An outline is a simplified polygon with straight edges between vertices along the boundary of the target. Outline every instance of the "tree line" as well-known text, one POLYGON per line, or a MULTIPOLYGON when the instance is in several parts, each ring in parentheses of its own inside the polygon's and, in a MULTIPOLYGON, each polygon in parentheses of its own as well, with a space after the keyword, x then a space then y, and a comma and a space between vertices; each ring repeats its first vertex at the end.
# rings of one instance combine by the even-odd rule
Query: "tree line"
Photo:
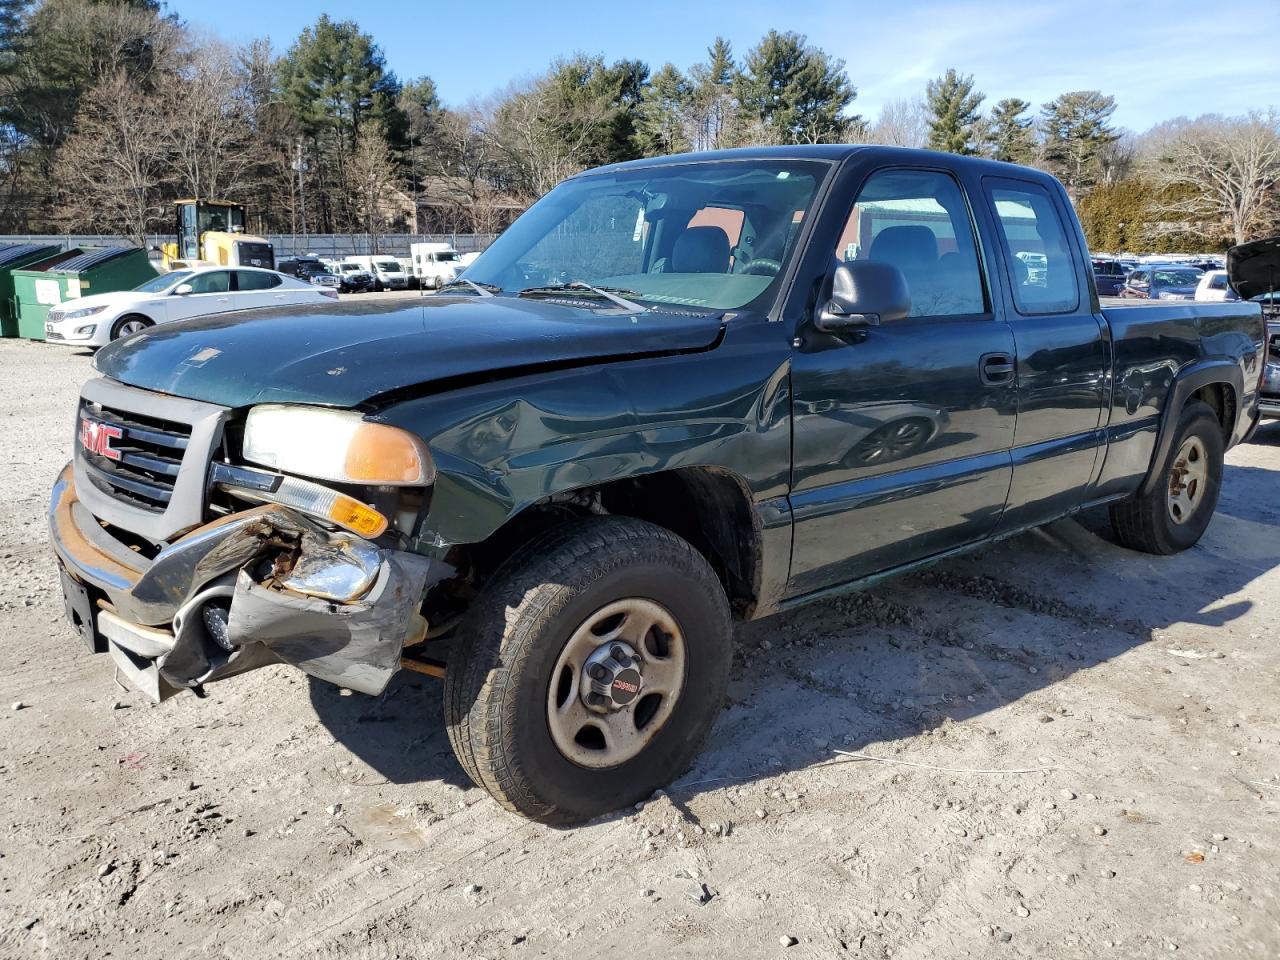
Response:
POLYGON ((249 206, 251 229, 287 233, 496 232, 561 179, 589 166, 669 153, 760 144, 863 142, 930 148, 1039 166, 1060 177, 1080 210, 1091 244, 1104 249, 1216 248, 1278 227, 1277 182, 1280 178, 1280 125, 1275 112, 1169 121, 1139 135, 1114 127, 1115 99, 1096 90, 1067 92, 1038 108, 1014 96, 987 103, 972 77, 951 69, 928 83, 920 98, 891 101, 872 119, 855 113, 857 91, 842 62, 797 33, 771 31, 741 56, 722 38, 714 39, 702 61, 685 68, 580 54, 554 59, 543 74, 466 105, 444 105, 430 76, 401 81, 388 67, 379 45, 355 23, 321 16, 279 54, 264 39, 233 47, 192 29, 153 0, 0 0, 0 233, 78 230, 143 237, 169 228, 169 205, 179 195, 238 200, 249 206))

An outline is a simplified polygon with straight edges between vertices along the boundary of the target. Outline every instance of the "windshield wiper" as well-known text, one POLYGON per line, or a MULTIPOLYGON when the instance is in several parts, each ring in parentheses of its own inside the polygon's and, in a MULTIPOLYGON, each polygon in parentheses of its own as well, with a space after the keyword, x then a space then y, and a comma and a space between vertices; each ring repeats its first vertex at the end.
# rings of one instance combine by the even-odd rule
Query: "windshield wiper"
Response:
POLYGON ((531 287, 520 290, 518 296, 562 293, 568 291, 584 291, 604 298, 632 313, 641 313, 648 312, 648 308, 634 301, 627 299, 626 296, 640 296, 636 291, 623 288, 594 286, 583 281, 577 280, 566 283, 531 287))
POLYGON ((465 278, 457 278, 442 285, 438 288, 437 292, 453 287, 466 285, 471 288, 481 297, 492 297, 494 294, 502 292, 502 288, 494 284, 473 281, 465 278))

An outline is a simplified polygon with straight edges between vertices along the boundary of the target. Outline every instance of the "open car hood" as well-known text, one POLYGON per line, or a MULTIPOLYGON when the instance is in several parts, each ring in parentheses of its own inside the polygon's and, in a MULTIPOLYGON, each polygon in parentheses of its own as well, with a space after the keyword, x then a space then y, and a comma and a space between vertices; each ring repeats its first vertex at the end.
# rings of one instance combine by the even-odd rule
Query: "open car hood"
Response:
POLYGON ((1250 300, 1260 295, 1280 289, 1280 235, 1235 246, 1229 249, 1227 256, 1227 271, 1230 285, 1243 300, 1250 300))
POLYGON ((464 296, 430 296, 388 304, 365 301, 252 310, 160 325, 110 345, 96 354, 95 365, 103 375, 133 386, 231 407, 268 402, 354 407, 382 394, 450 388, 473 379, 512 376, 543 369, 705 350, 719 342, 722 323, 720 314, 656 310, 637 315, 530 299, 464 296))

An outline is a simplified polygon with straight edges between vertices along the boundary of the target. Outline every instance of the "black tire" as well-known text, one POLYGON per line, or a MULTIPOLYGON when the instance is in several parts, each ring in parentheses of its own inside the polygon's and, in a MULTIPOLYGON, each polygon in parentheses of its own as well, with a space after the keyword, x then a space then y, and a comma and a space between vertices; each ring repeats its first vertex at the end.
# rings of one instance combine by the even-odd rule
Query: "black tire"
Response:
POLYGON ((146 317, 136 314, 130 314, 118 318, 113 325, 111 331, 111 340, 113 341, 140 331, 140 329, 126 331, 126 327, 136 324, 141 324, 143 329, 148 328, 154 325, 152 321, 146 317))
POLYGON ((489 583, 464 620, 446 671, 444 705, 449 741, 468 776, 510 810, 547 824, 569 824, 583 821, 641 800, 685 771, 701 749, 721 709, 732 659, 732 628, 728 604, 720 582, 705 558, 683 539, 653 524, 628 518, 594 517, 564 525, 540 536, 510 558, 489 583), (570 637, 593 615, 612 602, 637 597, 660 604, 672 615, 684 639, 684 683, 666 718, 634 756, 607 768, 582 766, 556 747, 547 717, 552 675, 570 637))
POLYGON ((1110 506, 1110 519, 1117 538, 1127 548, 1157 555, 1171 555, 1188 549, 1198 542, 1207 528, 1215 511, 1221 488, 1225 444, 1221 426, 1211 407, 1199 401, 1188 403, 1180 415, 1168 456, 1160 467, 1159 478, 1150 493, 1140 494, 1110 506), (1179 456, 1185 444, 1198 442, 1205 461, 1207 480, 1192 509, 1177 521, 1170 503, 1170 493, 1176 467, 1185 466, 1179 456))

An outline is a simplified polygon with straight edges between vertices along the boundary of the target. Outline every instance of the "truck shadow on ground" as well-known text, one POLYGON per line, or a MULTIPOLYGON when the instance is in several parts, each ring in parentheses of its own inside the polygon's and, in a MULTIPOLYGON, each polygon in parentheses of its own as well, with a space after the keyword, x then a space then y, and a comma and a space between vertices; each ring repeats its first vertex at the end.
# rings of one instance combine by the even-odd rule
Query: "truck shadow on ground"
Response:
MULTIPOLYGON (((1280 541, 1271 541, 1269 527, 1280 524, 1262 492, 1275 483, 1272 471, 1229 465, 1219 514, 1199 547, 1175 557, 1151 557, 1127 551, 1112 540, 1105 510, 1081 515, 872 588, 737 628, 738 654, 726 706, 702 756, 667 792, 683 808, 700 794, 830 762, 836 750, 863 751, 956 724, 991 725, 983 717, 1005 704, 1042 695, 1056 683, 1143 645, 1159 630, 1180 623, 1220 627, 1249 612, 1251 600, 1224 601, 1280 562, 1280 541)), ((343 695, 329 684, 312 683, 311 698, 319 718, 339 742, 394 784, 434 781, 470 785, 450 751, 443 724, 440 682, 402 672, 379 699, 343 695)), ((995 766, 1036 764, 1031 755, 999 758, 995 766)))

